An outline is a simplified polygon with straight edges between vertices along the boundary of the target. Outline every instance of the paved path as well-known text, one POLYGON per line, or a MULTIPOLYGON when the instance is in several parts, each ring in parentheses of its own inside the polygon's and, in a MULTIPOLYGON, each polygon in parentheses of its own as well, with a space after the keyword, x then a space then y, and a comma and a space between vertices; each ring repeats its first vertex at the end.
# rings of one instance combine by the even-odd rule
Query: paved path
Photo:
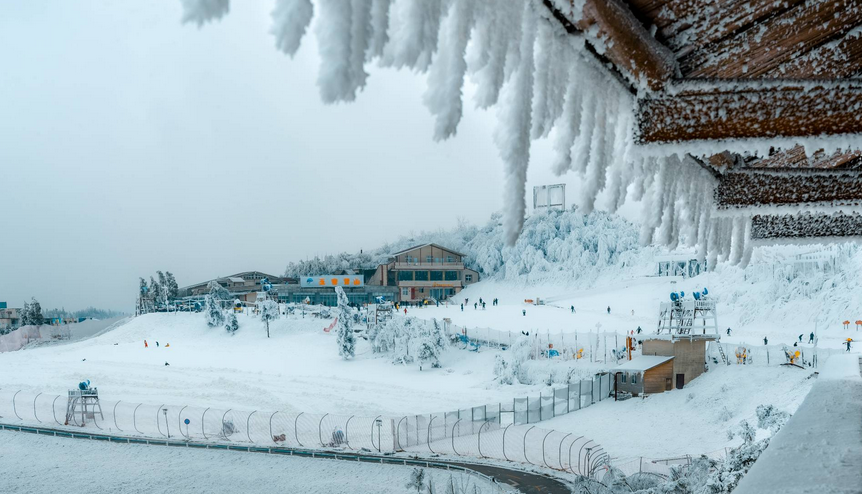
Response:
POLYGON ((476 463, 471 463, 433 458, 407 457, 387 455, 376 455, 372 453, 353 453, 337 451, 310 450, 289 448, 271 448, 248 446, 224 443, 202 443, 187 441, 161 440, 155 439, 92 433, 88 432, 84 433, 52 428, 10 425, 0 423, 0 429, 14 431, 80 439, 102 440, 111 442, 214 449, 224 449, 237 451, 276 454, 316 458, 357 461, 410 466, 423 466, 427 468, 468 471, 513 487, 526 494, 536 493, 549 494, 570 494, 570 490, 564 482, 549 476, 499 466, 476 463))

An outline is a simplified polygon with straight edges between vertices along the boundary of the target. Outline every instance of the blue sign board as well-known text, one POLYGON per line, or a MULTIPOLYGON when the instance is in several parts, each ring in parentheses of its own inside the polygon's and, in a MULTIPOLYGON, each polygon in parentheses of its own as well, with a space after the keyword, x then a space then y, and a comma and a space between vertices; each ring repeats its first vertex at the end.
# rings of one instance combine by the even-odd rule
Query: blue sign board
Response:
POLYGON ((7 302, 0 302, 0 309, 6 309, 7 307, 7 302))

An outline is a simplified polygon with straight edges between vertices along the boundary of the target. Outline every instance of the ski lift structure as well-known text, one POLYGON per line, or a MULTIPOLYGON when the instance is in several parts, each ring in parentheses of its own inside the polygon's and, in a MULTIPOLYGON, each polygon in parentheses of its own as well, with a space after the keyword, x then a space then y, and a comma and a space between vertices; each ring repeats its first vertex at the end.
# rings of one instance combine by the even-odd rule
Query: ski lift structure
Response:
POLYGON ((90 386, 90 380, 80 382, 77 389, 68 390, 68 397, 65 421, 65 425, 76 425, 84 427, 89 419, 95 421, 96 412, 104 421, 97 388, 90 386))
POLYGON ((656 334, 673 340, 678 339, 696 339, 719 340, 720 334, 718 329, 716 305, 715 300, 709 297, 708 289, 704 288, 701 292, 691 293, 691 298, 687 298, 684 291, 670 293, 670 302, 661 302, 660 307, 660 315, 656 334))

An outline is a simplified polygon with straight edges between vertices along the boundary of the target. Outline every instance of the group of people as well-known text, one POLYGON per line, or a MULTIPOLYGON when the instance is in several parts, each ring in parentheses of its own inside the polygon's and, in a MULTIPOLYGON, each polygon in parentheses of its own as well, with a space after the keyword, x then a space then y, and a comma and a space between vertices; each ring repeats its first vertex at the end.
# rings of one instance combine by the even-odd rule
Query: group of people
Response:
MULTIPOLYGON (((477 310, 480 305, 484 311, 487 301, 480 297, 478 302, 474 302, 474 310, 477 310)), ((462 313, 466 304, 467 306, 469 302, 469 298, 465 298, 463 303, 460 306, 462 313)), ((499 298, 494 298, 492 301, 492 306, 497 306, 499 302, 499 298)))

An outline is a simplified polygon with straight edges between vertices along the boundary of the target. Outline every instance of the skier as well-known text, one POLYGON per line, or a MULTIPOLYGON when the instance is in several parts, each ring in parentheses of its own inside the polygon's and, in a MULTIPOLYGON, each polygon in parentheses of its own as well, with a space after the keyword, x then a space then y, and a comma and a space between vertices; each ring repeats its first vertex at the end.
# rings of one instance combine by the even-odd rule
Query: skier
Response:
POLYGON ((482 304, 483 302, 481 296, 479 299, 479 304, 482 304))
POLYGON ((525 316, 526 314, 526 310, 524 309, 522 309, 522 315, 525 316))
POLYGON ((607 312, 609 315, 611 311, 611 309, 608 305, 607 312))
POLYGON ((768 341, 767 337, 764 337, 764 345, 768 345, 768 341))
POLYGON ((642 328, 639 326, 638 326, 636 331, 638 335, 639 334, 642 332, 642 328))
POLYGON ((144 340, 144 344, 145 348, 148 348, 148 345, 147 340, 144 340))
POLYGON ((463 313, 464 308, 464 304, 461 304, 460 308, 463 313))
POLYGON ((484 311, 486 307, 486 303, 484 302, 482 303, 483 309, 484 311))
POLYGON ((813 332, 811 332, 809 336, 809 344, 813 343, 814 341, 815 336, 813 332))
POLYGON ((159 343, 157 340, 156 343, 157 347, 159 347, 159 343))
POLYGON ((727 335, 730 336, 731 334, 731 329, 729 326, 726 331, 727 335))
POLYGON ((405 307, 404 309, 404 313, 406 316, 407 312, 407 307, 405 307))
POLYGON ((846 351, 849 352, 850 352, 851 348, 851 345, 852 339, 848 338, 846 342, 846 351))
POLYGON ((478 305, 478 303, 476 302, 474 302, 474 310, 476 310, 478 305))
POLYGON ((803 334, 800 334, 798 337, 798 341, 801 343, 803 338, 803 334))
POLYGON ((571 309, 571 313, 574 314, 575 310, 573 304, 570 309, 571 309))
POLYGON ((794 342, 793 346, 796 347, 798 346, 798 342, 794 342))

